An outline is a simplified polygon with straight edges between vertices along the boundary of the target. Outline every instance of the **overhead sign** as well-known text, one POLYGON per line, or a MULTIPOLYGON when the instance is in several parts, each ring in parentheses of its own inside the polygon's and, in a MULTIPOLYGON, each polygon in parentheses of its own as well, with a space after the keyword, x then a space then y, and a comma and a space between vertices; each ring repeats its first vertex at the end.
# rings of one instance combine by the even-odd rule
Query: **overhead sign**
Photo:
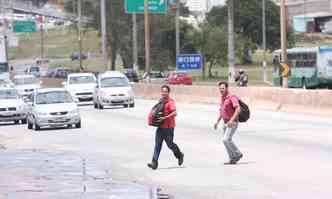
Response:
MULTIPOLYGON (((125 0, 125 12, 130 14, 135 13, 144 13, 144 1, 146 0, 125 0)), ((148 12, 150 13, 154 13, 161 14, 166 13, 167 9, 167 4, 166 0, 148 0, 148 12)))
POLYGON ((13 21, 13 32, 18 32, 16 33, 25 32, 36 32, 37 30, 36 26, 36 22, 34 21, 13 21))
POLYGON ((197 70, 202 69, 203 63, 203 58, 201 54, 179 54, 181 55, 177 55, 176 62, 176 66, 178 70, 197 70))

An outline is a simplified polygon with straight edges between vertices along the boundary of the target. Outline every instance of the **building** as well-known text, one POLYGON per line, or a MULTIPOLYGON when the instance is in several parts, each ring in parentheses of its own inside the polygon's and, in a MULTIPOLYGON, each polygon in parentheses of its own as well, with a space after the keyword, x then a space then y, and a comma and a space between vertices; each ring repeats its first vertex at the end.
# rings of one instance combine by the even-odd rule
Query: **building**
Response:
MULTIPOLYGON (((330 0, 286 0, 286 4, 288 13, 288 19, 291 20, 294 16, 310 14, 315 13, 331 13, 332 11, 332 1, 330 0)), ((280 0, 274 0, 278 6, 279 4, 280 6, 280 0)))

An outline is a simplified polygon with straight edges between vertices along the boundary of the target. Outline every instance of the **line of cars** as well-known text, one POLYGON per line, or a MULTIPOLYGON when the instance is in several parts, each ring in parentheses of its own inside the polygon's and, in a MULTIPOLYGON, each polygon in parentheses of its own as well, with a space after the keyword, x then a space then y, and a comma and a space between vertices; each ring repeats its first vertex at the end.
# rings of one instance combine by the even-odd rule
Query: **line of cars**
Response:
POLYGON ((128 78, 129 79, 134 82, 138 82, 140 81, 144 83, 170 84, 173 85, 192 85, 192 78, 190 74, 186 71, 175 71, 169 72, 166 74, 160 71, 152 71, 148 74, 149 73, 145 73, 141 78, 133 69, 126 69, 124 73, 128 78))
POLYGON ((13 121, 16 125, 21 121, 22 124, 27 124, 27 128, 38 130, 45 127, 72 127, 81 128, 81 118, 78 107, 78 103, 83 102, 89 102, 93 104, 96 109, 102 109, 106 106, 115 106, 134 107, 135 104, 133 91, 128 79, 123 73, 116 71, 107 71, 97 75, 97 77, 91 73, 75 73, 69 74, 65 82, 62 83, 63 88, 40 88, 40 83, 35 80, 33 75, 19 75, 14 77, 14 83, 4 82, 0 85, 0 121, 3 122, 13 121), (37 86, 33 88, 26 89, 31 83, 39 83, 39 87, 37 86))

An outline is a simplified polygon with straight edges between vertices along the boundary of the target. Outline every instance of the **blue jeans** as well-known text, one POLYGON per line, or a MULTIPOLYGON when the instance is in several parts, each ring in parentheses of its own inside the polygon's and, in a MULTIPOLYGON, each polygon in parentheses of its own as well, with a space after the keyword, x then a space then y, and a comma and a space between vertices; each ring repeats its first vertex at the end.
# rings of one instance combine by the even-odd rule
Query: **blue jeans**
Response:
POLYGON ((162 147, 163 141, 165 141, 169 149, 171 149, 175 157, 177 158, 181 157, 182 154, 177 144, 173 142, 174 136, 174 128, 157 128, 155 136, 155 145, 154 149, 153 160, 158 161, 159 157, 162 147))

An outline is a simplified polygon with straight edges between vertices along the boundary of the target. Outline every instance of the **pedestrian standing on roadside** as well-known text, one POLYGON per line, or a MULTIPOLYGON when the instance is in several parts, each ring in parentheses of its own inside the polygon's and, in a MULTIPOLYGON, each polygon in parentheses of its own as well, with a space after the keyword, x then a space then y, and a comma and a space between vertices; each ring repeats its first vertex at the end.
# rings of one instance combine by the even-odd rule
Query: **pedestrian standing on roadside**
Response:
POLYGON ((174 138, 175 118, 177 114, 176 109, 175 102, 174 100, 170 98, 170 88, 168 85, 164 85, 162 86, 161 87, 161 97, 160 102, 161 100, 164 104, 163 116, 158 119, 162 120, 162 122, 160 126, 156 129, 155 138, 155 144, 154 151, 151 163, 146 164, 148 167, 154 170, 158 168, 158 161, 159 157, 162 147, 163 141, 165 141, 169 149, 171 149, 174 155, 177 159, 178 160, 178 164, 180 167, 183 163, 184 157, 184 155, 180 150, 177 144, 173 142, 174 138))
POLYGON ((227 151, 229 157, 229 161, 224 163, 227 164, 235 164, 242 158, 243 154, 242 154, 234 143, 232 139, 238 127, 239 121, 238 122, 238 117, 240 113, 240 107, 238 98, 234 95, 230 94, 229 90, 228 89, 228 83, 226 82, 219 82, 218 85, 221 96, 220 111, 219 116, 215 124, 214 125, 214 129, 217 129, 219 124, 222 119, 223 121, 223 130, 224 134, 223 138, 223 142, 227 151))

